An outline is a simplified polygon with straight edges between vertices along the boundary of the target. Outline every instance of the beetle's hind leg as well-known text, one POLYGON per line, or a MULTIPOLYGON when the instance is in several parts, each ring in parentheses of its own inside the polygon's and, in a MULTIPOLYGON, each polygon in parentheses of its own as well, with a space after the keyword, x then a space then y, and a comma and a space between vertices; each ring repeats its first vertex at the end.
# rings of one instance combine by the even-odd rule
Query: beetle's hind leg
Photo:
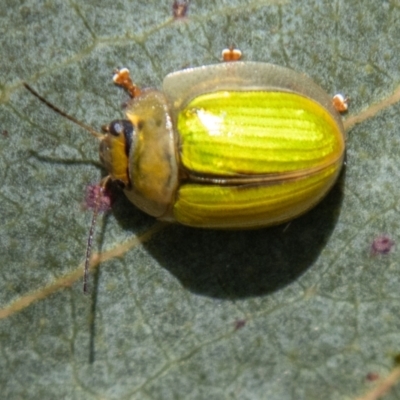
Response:
POLYGON ((349 98, 341 94, 335 94, 337 95, 333 96, 332 103, 335 109, 340 113, 344 113, 348 110, 349 98))

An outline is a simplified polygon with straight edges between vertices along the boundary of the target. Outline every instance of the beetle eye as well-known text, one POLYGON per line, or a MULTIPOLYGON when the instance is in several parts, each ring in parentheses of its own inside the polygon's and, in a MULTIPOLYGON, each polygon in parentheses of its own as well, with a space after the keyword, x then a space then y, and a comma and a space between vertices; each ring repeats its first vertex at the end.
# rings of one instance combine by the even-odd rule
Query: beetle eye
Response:
POLYGON ((107 131, 108 132, 114 136, 118 136, 124 134, 126 138, 127 136, 131 138, 133 131, 133 127, 132 123, 128 120, 113 120, 109 125, 107 131))

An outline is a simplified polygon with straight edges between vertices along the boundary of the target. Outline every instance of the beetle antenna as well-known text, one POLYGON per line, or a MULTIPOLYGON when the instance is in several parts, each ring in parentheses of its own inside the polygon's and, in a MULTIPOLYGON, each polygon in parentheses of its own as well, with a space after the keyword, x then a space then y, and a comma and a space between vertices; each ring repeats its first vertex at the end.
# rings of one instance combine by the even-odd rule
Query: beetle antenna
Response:
POLYGON ((107 176, 102 179, 99 185, 95 185, 92 189, 92 195, 94 196, 93 207, 93 212, 91 224, 88 237, 86 250, 84 270, 83 285, 83 290, 84 294, 88 294, 88 287, 89 273, 91 253, 94 235, 96 225, 98 216, 100 212, 109 210, 109 204, 110 198, 105 194, 107 182, 108 183, 111 176, 107 176))
MULTIPOLYGON (((95 208, 93 211, 92 219, 88 237, 86 251, 84 271, 83 284, 83 290, 84 294, 88 294, 88 283, 89 273, 90 259, 93 239, 96 225, 97 219, 99 212, 99 207, 100 201, 98 200, 95 208)), ((100 197, 103 192, 103 187, 99 196, 100 197)))
POLYGON ((71 116, 54 105, 47 100, 34 90, 31 86, 24 82, 23 83, 24 87, 32 94, 48 107, 60 115, 64 117, 73 122, 90 133, 92 135, 98 139, 102 140, 105 136, 103 134, 98 132, 91 127, 83 123, 75 118, 71 116))

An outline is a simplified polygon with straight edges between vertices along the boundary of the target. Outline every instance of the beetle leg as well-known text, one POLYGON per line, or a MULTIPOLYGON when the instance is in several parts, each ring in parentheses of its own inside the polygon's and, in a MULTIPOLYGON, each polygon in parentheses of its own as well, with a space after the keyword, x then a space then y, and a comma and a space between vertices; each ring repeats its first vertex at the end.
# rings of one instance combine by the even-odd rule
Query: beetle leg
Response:
POLYGON ((114 74, 113 79, 114 83, 124 88, 132 98, 138 97, 139 96, 141 92, 138 86, 135 85, 131 79, 129 70, 127 68, 123 68, 119 70, 118 69, 114 70, 114 74))
POLYGON ((339 113, 343 113, 347 111, 348 109, 349 98, 341 94, 337 94, 333 97, 332 102, 332 103, 334 107, 339 113))
POLYGON ((226 62, 236 61, 240 60, 242 56, 242 52, 238 49, 237 49, 232 46, 230 46, 230 47, 223 50, 221 54, 222 56, 223 61, 226 62))

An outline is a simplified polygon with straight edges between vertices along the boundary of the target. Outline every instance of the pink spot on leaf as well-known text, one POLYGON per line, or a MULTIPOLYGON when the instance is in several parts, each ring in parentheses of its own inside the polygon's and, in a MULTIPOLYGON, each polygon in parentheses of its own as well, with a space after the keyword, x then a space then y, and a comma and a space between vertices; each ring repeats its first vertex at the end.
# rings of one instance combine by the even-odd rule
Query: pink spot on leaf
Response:
POLYGON ((387 254, 391 251, 394 246, 394 242, 389 236, 385 235, 380 235, 373 240, 371 247, 371 253, 372 255, 383 254, 387 254))
POLYGON ((97 209, 99 213, 109 211, 114 201, 114 197, 111 192, 111 191, 105 188, 98 184, 89 184, 86 188, 85 200, 84 204, 87 209, 93 210, 97 209))

